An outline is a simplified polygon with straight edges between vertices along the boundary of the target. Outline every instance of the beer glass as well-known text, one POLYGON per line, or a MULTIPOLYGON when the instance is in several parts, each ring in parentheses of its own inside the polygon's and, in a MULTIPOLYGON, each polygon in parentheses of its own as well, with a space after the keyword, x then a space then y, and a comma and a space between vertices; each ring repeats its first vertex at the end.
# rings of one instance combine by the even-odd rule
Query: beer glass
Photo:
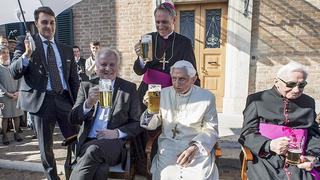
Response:
POLYGON ((149 97, 148 104, 148 112, 151 114, 155 114, 159 113, 160 105, 160 99, 161 85, 159 84, 149 84, 148 87, 148 99, 149 97))
POLYGON ((112 93, 113 89, 112 88, 112 81, 109 79, 101 79, 99 82, 99 102, 101 107, 104 108, 111 108, 112 104, 112 93))
POLYGON ((290 164, 295 165, 300 163, 300 157, 302 153, 302 144, 299 140, 298 142, 290 142, 289 145, 287 153, 287 155, 286 159, 288 164, 290 164))
POLYGON ((153 56, 152 52, 153 48, 152 41, 152 35, 150 35, 146 34, 148 35, 143 35, 141 38, 141 56, 145 62, 152 61, 153 56))

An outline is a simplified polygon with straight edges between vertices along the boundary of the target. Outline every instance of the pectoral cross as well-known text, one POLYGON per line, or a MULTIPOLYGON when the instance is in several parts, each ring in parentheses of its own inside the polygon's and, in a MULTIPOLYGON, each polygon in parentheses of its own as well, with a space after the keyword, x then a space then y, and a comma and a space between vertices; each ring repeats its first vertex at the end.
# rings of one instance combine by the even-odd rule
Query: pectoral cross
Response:
POLYGON ((172 138, 174 139, 179 132, 177 129, 177 123, 174 128, 172 130, 173 135, 172 138))
POLYGON ((166 63, 169 63, 169 61, 166 61, 165 56, 166 58, 166 53, 164 52, 163 56, 161 61, 158 62, 162 63, 162 70, 165 70, 165 67, 166 63))

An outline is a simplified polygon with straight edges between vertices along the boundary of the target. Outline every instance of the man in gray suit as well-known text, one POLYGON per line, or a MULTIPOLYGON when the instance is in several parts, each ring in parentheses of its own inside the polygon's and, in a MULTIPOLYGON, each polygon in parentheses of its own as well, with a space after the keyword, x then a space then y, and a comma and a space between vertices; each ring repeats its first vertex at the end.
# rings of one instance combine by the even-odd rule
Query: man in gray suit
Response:
POLYGON ((102 48, 96 55, 97 78, 89 80, 89 82, 81 82, 76 102, 70 114, 70 123, 81 125, 76 148, 77 163, 69 179, 74 180, 106 179, 108 174, 109 167, 120 163, 125 154, 124 147, 124 139, 132 137, 143 131, 139 126, 140 108, 135 84, 122 79, 117 76, 119 70, 120 60, 119 54, 114 50, 107 48, 102 48), (107 79, 111 80, 113 88, 112 99, 112 106, 103 108, 98 101, 99 95, 99 88, 98 84, 100 79, 107 79))
POLYGON ((56 22, 54 12, 48 7, 40 7, 34 12, 35 24, 39 33, 33 36, 35 43, 35 50, 30 43, 29 38, 20 37, 15 52, 13 61, 9 68, 12 75, 15 79, 22 78, 20 87, 20 91, 17 104, 18 108, 28 112, 34 116, 35 125, 38 137, 42 163, 44 168, 46 177, 50 180, 54 180, 59 179, 57 173, 55 160, 53 152, 53 130, 57 121, 64 137, 66 138, 75 134, 77 130, 69 124, 67 120, 70 111, 75 101, 79 86, 79 82, 76 65, 73 56, 72 48, 57 42, 54 38, 56 22))

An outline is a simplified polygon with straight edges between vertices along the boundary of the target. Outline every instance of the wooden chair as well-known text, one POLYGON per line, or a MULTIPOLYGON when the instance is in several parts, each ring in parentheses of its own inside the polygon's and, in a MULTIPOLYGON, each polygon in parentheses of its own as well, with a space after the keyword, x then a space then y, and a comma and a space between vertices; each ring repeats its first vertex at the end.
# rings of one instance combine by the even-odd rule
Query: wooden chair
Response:
POLYGON ((243 155, 241 170, 241 179, 243 180, 247 180, 247 165, 248 161, 252 161, 253 160, 253 156, 251 152, 247 147, 241 146, 242 151, 243 155))
MULTIPOLYGON (((147 175, 149 179, 151 176, 150 167, 151 169, 152 157, 152 149, 154 145, 154 144, 158 138, 161 133, 161 131, 158 131, 154 136, 150 137, 149 138, 146 145, 145 152, 147 156, 147 172, 148 173, 147 175)), ((217 142, 214 147, 215 151, 215 155, 217 159, 218 158, 222 156, 222 152, 220 147, 219 146, 217 142)))
MULTIPOLYGON (((125 141, 125 148, 127 152, 126 159, 125 163, 119 163, 118 165, 110 167, 108 176, 109 178, 118 179, 133 180, 135 175, 134 170, 134 164, 131 159, 131 155, 132 149, 130 140, 125 141)), ((74 165, 73 161, 72 148, 75 144, 77 139, 77 134, 66 139, 62 142, 62 146, 67 146, 67 155, 64 167, 66 180, 68 180, 70 176, 74 165)))

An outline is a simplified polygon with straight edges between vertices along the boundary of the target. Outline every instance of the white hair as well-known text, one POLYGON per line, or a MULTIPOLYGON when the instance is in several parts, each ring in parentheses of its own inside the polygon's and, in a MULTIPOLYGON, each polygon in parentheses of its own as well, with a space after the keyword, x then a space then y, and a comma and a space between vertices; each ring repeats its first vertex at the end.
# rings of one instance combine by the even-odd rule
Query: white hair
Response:
POLYGON ((194 77, 196 74, 196 70, 192 64, 188 61, 184 60, 179 60, 181 61, 177 61, 173 66, 171 66, 170 70, 170 74, 172 74, 174 68, 181 68, 185 69, 189 77, 194 77))
POLYGON ((288 78, 289 74, 293 72, 300 72, 304 74, 304 79, 307 79, 308 74, 305 68, 302 64, 295 62, 292 61, 290 62, 284 66, 280 68, 278 72, 277 73, 277 77, 280 78, 284 79, 288 78))
POLYGON ((115 56, 117 61, 117 64, 119 67, 121 63, 121 59, 119 54, 118 51, 107 47, 102 47, 104 48, 100 48, 98 52, 97 52, 95 57, 96 61, 96 62, 103 56, 109 56, 113 55, 115 56))

